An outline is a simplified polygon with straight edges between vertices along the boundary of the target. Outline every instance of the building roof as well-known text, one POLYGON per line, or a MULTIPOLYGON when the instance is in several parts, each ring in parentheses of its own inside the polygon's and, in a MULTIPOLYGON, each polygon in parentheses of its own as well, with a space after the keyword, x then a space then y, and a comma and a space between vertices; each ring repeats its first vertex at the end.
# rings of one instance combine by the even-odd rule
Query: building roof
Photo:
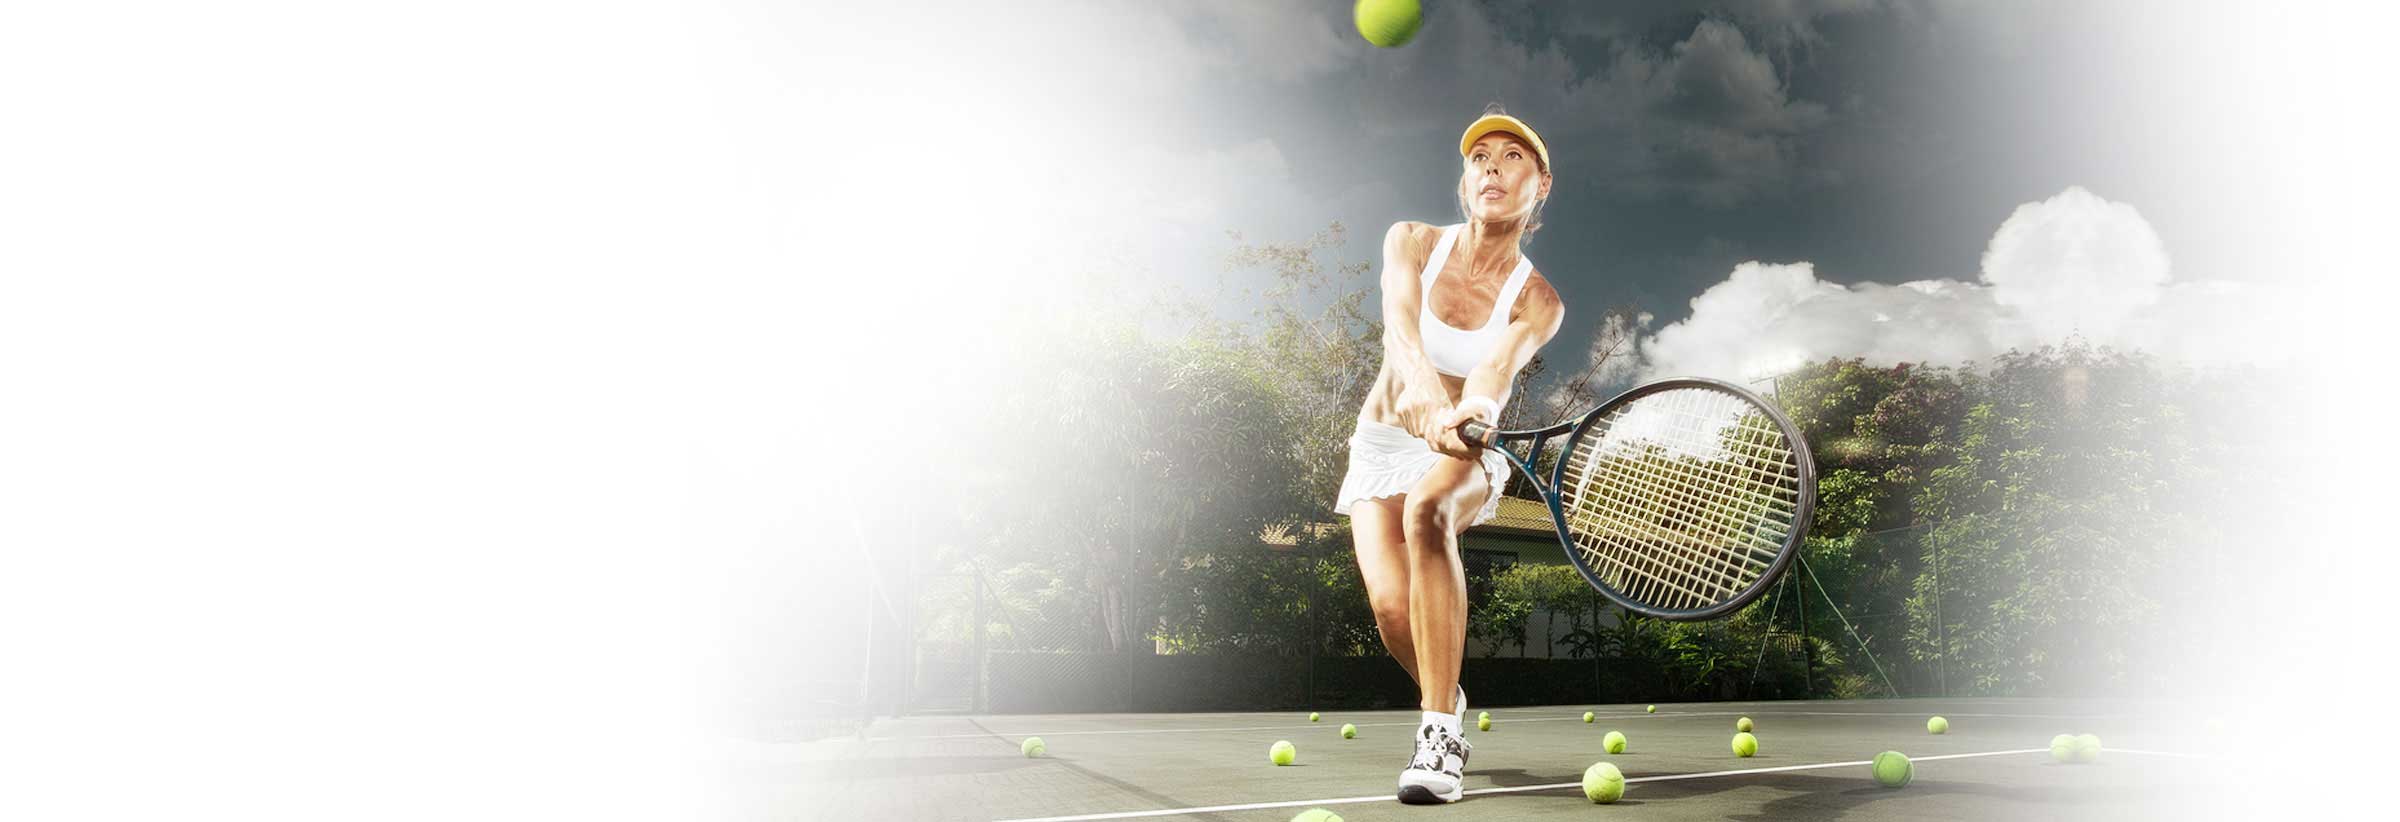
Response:
POLYGON ((1470 533, 1481 532, 1509 533, 1548 537, 1556 533, 1555 525, 1546 502, 1503 496, 1494 519, 1470 529, 1470 533))

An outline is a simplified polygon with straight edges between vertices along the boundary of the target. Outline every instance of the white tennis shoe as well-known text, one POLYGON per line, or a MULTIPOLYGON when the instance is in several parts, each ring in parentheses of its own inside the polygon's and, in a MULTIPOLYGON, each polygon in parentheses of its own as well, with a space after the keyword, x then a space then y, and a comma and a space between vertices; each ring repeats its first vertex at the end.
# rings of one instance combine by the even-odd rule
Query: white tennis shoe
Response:
POLYGON ((1434 724, 1422 724, 1416 739, 1414 753, 1408 766, 1399 777, 1398 800, 1407 804, 1437 804, 1455 802, 1463 796, 1463 769, 1473 748, 1462 737, 1434 724))

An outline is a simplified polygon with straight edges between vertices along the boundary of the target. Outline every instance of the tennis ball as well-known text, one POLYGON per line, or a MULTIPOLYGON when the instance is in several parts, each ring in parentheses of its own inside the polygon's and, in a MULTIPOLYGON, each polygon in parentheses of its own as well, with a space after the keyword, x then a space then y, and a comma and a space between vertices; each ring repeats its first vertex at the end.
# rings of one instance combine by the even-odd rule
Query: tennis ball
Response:
POLYGON ((1649 713, 1655 713, 1657 709, 1655 705, 1649 705, 1646 710, 1649 713))
POLYGON ((2072 761, 2074 753, 2074 737, 2066 734, 2060 734, 2053 738, 2050 745, 2050 750, 2055 762, 2067 763, 2072 761))
POLYGON ((1604 738, 1604 748, 1607 753, 1614 754, 1621 754, 1626 750, 1628 739, 1619 731, 1609 731, 1604 738))
POLYGON ((1885 751, 1875 756, 1872 765, 1872 773, 1877 782, 1887 788, 1899 788, 1909 784, 1913 777, 1913 767, 1909 759, 1898 751, 1885 751))
POLYGON ((1277 766, 1287 766, 1293 764, 1296 759, 1296 748, 1291 742, 1279 740, 1270 747, 1270 761, 1277 766))
POLYGON ((1309 715, 1309 721, 1313 723, 1320 721, 1320 714, 1316 712, 1311 712, 1309 715))
POLYGON ((1754 756, 1757 751, 1758 745, 1756 737, 1752 733, 1743 732, 1735 734, 1732 740, 1732 749, 1737 757, 1747 758, 1754 756))
POLYGON ((1343 822, 1342 817, 1328 810, 1320 808, 1314 808, 1302 812, 1292 818, 1291 822, 1343 822))
POLYGON ((1602 804, 1613 803, 1622 797, 1625 789, 1625 778, 1619 769, 1611 763, 1601 762, 1593 765, 1584 773, 1582 784, 1584 793, 1592 802, 1602 804))
POLYGON ((1357 29, 1367 41, 1379 47, 1398 47, 1406 44, 1417 34, 1422 22, 1420 4, 1415 0, 1358 0, 1354 7, 1354 18, 1357 29))
POLYGON ((1929 719, 1926 724, 1926 728, 1930 734, 1945 734, 1948 729, 1948 723, 1945 717, 1935 716, 1929 719))
POLYGON ((1736 723, 1736 730, 1739 732, 1749 732, 1753 730, 1754 726, 1751 719, 1747 717, 1740 717, 1736 723))
POLYGON ((1595 713, 1588 711, 1583 714, 1583 721, 1588 724, 1595 722, 1595 713))
POLYGON ((1487 711, 1481 711, 1478 715, 1479 718, 1487 719, 1492 715, 1487 711))
POLYGON ((1345 724, 1341 729, 1341 734, 1344 739, 1351 739, 1355 737, 1357 733, 1357 727, 1353 724, 1345 724))
POLYGON ((2088 734, 2083 734, 2075 737, 2073 747, 2073 760, 2077 763, 2090 763, 2096 761, 2101 751, 2102 747, 2100 739, 2094 735, 2088 734))
POLYGON ((1021 742, 1021 752, 1028 757, 1039 757, 1046 754, 1046 743, 1039 737, 1029 737, 1021 742))
POLYGON ((1490 731, 1492 726, 1492 721, 1488 713, 1478 716, 1477 725, 1479 731, 1490 731))

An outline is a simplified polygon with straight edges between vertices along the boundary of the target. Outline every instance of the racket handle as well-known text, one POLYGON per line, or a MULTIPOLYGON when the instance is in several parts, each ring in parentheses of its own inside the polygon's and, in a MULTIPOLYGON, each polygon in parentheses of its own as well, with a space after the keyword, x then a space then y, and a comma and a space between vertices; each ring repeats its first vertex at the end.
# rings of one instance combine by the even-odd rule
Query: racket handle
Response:
POLYGON ((1494 430, 1492 426, 1478 419, 1465 422, 1461 427, 1462 439, 1488 448, 1493 444, 1490 437, 1494 430))

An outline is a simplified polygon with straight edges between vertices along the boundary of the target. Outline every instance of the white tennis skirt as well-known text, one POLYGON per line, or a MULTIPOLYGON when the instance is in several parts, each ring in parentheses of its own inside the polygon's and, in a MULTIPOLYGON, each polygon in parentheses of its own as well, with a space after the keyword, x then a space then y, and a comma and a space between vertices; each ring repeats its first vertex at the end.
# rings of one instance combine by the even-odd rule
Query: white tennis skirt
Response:
MULTIPOLYGON (((1348 442, 1350 448, 1349 465, 1334 510, 1337 514, 1348 515, 1357 500, 1381 498, 1409 492, 1443 456, 1403 428, 1361 418, 1348 442)), ((1498 450, 1487 448, 1479 456, 1492 490, 1470 526, 1482 524, 1496 517, 1500 491, 1510 476, 1510 463, 1498 450)))

